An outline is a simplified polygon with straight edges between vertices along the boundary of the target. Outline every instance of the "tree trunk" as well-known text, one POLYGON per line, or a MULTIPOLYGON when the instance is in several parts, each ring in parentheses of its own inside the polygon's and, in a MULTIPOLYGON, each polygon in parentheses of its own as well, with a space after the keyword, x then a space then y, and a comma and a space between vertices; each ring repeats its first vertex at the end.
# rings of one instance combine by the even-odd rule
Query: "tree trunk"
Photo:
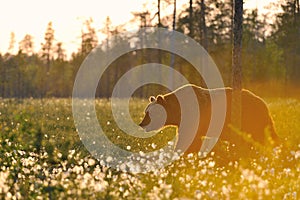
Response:
POLYGON ((189 35, 192 39, 194 37, 193 24, 193 0, 190 0, 189 3, 189 35))
POLYGON ((243 19, 243 0, 234 0, 234 4, 233 27, 233 41, 232 64, 232 85, 233 89, 232 104, 232 109, 231 113, 232 125, 239 129, 241 128, 241 119, 242 115, 241 110, 242 101, 241 97, 242 81, 242 68, 241 64, 242 58, 242 39, 243 25, 242 27, 243 19))
MULTIPOLYGON (((174 69, 175 61, 175 56, 172 52, 171 54, 170 63, 170 67, 171 69, 169 75, 169 85, 172 89, 173 85, 173 74, 174 76, 172 69, 174 69)), ((174 0, 174 4, 173 17, 173 26, 172 28, 174 32, 176 28, 176 0, 174 0)), ((174 34, 171 38, 171 49, 175 48, 174 47, 174 34)))
POLYGON ((175 30, 176 26, 176 0, 174 0, 174 4, 173 17, 173 30, 175 30))
POLYGON ((6 88, 6 67, 3 63, 2 73, 1 71, 2 75, 1 73, 2 83, 2 85, 1 90, 2 88, 1 94, 2 92, 1 97, 5 98, 6 97, 5 92, 6 94, 5 86, 6 88))
POLYGON ((235 0, 234 3, 234 7, 233 36, 233 45, 232 74, 232 83, 233 89, 237 90, 241 90, 242 86, 242 68, 241 64, 242 58, 242 41, 243 25, 242 27, 243 19, 243 1, 241 0, 235 0))
POLYGON ((234 0, 231 0, 230 5, 232 9, 231 10, 231 28, 230 32, 231 30, 230 35, 230 41, 232 45, 233 43, 233 32, 234 20, 234 16, 233 18, 234 14, 234 0))
MULTIPOLYGON (((158 19, 158 26, 159 28, 162 27, 160 15, 160 0, 158 0, 158 13, 157 11, 158 19)), ((161 64, 162 63, 162 59, 161 50, 158 48, 157 51, 157 63, 161 64)), ((158 43, 158 47, 159 47, 159 45, 161 42, 160 34, 158 34, 158 39, 157 37, 158 43)), ((158 78, 160 82, 162 80, 162 76, 160 73, 158 78)))
POLYGON ((206 23, 205 10, 206 8, 204 0, 201 0, 201 23, 202 35, 201 33, 202 37, 201 38, 202 44, 206 51, 207 49, 208 51, 208 45, 207 30, 206 23))
POLYGON ((160 9, 161 11, 160 6, 160 0, 158 0, 158 6, 157 4, 158 8, 157 14, 158 18, 158 27, 161 27, 161 22, 160 9))
MULTIPOLYGON (((107 38, 106 36, 106 49, 107 59, 106 57, 107 61, 105 62, 109 62, 108 61, 109 54, 108 56, 110 49, 110 39, 111 29, 110 31, 111 22, 109 17, 107 17, 106 20, 106 24, 105 26, 107 38)), ((106 83, 105 90, 105 97, 108 98, 110 97, 110 70, 107 70, 107 73, 105 79, 106 77, 105 83, 106 81, 105 85, 106 83)))

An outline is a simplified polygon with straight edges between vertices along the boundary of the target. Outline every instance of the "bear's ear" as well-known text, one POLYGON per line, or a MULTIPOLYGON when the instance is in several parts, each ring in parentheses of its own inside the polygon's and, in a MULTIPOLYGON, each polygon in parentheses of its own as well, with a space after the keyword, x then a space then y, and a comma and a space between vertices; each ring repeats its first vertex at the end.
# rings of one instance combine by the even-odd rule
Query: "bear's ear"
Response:
POLYGON ((156 99, 159 104, 163 104, 164 100, 164 97, 162 95, 158 95, 156 99))
POLYGON ((154 96, 150 96, 149 100, 150 102, 154 102, 156 100, 154 96))

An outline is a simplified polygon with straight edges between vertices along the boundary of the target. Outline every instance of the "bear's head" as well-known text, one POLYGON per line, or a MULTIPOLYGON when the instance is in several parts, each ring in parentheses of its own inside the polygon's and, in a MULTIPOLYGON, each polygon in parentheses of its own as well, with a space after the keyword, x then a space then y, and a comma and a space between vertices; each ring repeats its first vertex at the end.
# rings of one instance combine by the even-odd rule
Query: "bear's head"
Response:
MULTIPOLYGON (((158 130, 168 125, 178 125, 180 121, 180 111, 178 111, 178 106, 177 106, 173 104, 178 104, 176 96, 175 99, 170 97, 172 96, 170 95, 167 96, 159 95, 157 97, 151 96, 149 99, 149 103, 145 110, 145 115, 142 121, 139 125, 140 126, 146 131, 148 132, 149 131, 158 130)), ((174 96, 176 95, 171 95, 174 96)))

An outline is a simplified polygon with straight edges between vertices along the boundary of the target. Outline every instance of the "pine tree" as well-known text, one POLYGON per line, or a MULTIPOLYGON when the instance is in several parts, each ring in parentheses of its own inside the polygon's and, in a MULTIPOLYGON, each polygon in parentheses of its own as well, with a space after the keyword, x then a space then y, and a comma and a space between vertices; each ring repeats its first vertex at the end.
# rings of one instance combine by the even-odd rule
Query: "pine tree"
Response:
POLYGON ((34 51, 33 39, 31 35, 27 34, 26 34, 22 41, 19 42, 19 52, 28 55, 26 56, 30 56, 33 55, 34 51))
POLYGON ((54 34, 54 30, 52 26, 52 22, 49 22, 47 26, 47 27, 44 38, 45 42, 40 45, 42 45, 41 56, 42 60, 44 61, 46 66, 45 73, 41 73, 44 75, 40 75, 40 83, 43 87, 42 91, 41 92, 41 98, 43 98, 47 93, 48 90, 49 92, 49 77, 51 61, 53 60, 53 50, 54 34), (46 74, 46 78, 45 76, 46 74))
POLYGON ((98 40, 95 28, 92 26, 93 22, 93 19, 91 18, 87 20, 86 20, 84 24, 84 27, 81 32, 81 47, 80 51, 83 56, 85 56, 93 50, 98 44, 98 40))
POLYGON ((49 89, 51 96, 60 97, 64 97, 68 94, 66 90, 67 82, 69 81, 68 72, 68 65, 66 61, 65 60, 66 58, 65 51, 63 48, 63 44, 59 41, 56 45, 54 52, 55 58, 54 63, 53 61, 51 69, 50 78, 51 82, 55 82, 56 83, 49 88, 49 89))
POLYGON ((286 81, 290 80, 294 83, 300 83, 300 69, 299 65, 300 61, 300 43, 295 41, 300 41, 300 36, 299 32, 300 28, 300 15, 299 0, 288 0, 281 5, 283 12, 278 14, 276 24, 277 28, 275 32, 273 33, 273 37, 275 41, 282 50, 283 48, 283 54, 286 70, 286 81))
POLYGON ((15 42, 16 42, 15 39, 15 34, 16 33, 12 32, 10 34, 10 40, 8 49, 8 53, 12 55, 14 54, 15 42))
POLYGON ((48 75, 50 67, 50 63, 53 58, 53 50, 54 34, 54 30, 52 26, 52 22, 49 22, 47 26, 47 27, 44 38, 44 43, 42 43, 42 58, 46 63, 46 72, 48 75))
POLYGON ((55 53, 56 57, 56 60, 61 61, 61 62, 65 60, 66 57, 65 52, 65 51, 62 46, 62 42, 58 42, 56 45, 55 53))

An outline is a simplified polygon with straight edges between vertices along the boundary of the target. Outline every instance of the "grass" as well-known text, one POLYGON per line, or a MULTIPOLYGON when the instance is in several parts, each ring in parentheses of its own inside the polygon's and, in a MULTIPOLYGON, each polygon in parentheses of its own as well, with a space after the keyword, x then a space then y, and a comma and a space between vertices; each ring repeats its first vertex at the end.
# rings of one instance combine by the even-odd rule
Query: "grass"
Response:
MULTIPOLYGON (((11 99, 0 99, 0 199, 121 199, 173 199, 177 198, 200 199, 299 199, 300 173, 300 99, 272 98, 266 99, 272 114, 278 134, 284 141, 282 147, 270 152, 265 152, 256 158, 244 158, 240 161, 230 162, 223 166, 218 164, 217 153, 211 153, 207 159, 201 159, 195 155, 182 158, 166 167, 147 174, 136 174, 121 172, 103 166, 89 154, 81 142, 74 126, 71 103, 71 99, 46 99, 42 100, 32 99, 19 100, 11 99)), ((125 149, 130 143, 131 151, 149 151, 162 146, 169 140, 174 137, 174 129, 167 129, 155 136, 145 139, 137 139, 124 134, 117 127, 111 116, 109 102, 101 99, 96 101, 97 117, 111 141, 125 149)), ((142 112, 148 101, 133 99, 130 103, 131 115, 135 122, 139 121, 143 114, 142 112)))

